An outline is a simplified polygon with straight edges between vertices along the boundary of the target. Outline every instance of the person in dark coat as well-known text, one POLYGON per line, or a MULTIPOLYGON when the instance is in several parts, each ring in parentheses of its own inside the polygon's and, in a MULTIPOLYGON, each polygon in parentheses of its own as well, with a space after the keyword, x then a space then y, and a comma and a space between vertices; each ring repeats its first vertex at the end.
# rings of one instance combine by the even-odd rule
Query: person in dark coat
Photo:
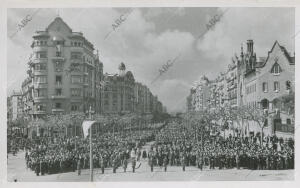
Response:
POLYGON ((165 173, 167 170, 168 160, 167 155, 164 155, 163 164, 165 173))
POLYGON ((148 153, 148 161, 151 168, 151 172, 153 172, 153 168, 155 160, 155 155, 152 147, 151 149, 148 153))
POLYGON ((77 166, 78 176, 82 175, 81 174, 81 159, 79 156, 77 159, 77 166))
POLYGON ((186 161, 186 155, 183 151, 181 159, 181 163, 183 171, 185 171, 186 161))

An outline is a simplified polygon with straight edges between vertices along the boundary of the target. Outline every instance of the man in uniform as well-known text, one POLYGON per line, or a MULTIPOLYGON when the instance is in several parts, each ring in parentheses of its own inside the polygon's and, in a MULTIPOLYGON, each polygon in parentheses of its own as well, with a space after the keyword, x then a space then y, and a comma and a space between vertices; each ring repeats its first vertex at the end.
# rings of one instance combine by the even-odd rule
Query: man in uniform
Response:
POLYGON ((102 174, 104 174, 105 165, 104 158, 100 153, 100 160, 99 158, 101 170, 102 174))
POLYGON ((81 156, 78 156, 77 159, 77 166, 78 176, 82 175, 81 174, 81 156))
POLYGON ((151 172, 153 172, 153 168, 155 159, 155 154, 152 147, 151 148, 149 152, 148 151, 148 156, 149 164, 151 168, 151 172))
POLYGON ((134 149, 133 147, 130 154, 132 165, 133 174, 135 172, 136 160, 136 154, 134 150, 134 149))
POLYGON ((166 154, 165 153, 163 160, 164 171, 166 172, 167 170, 168 159, 166 154))
POLYGON ((182 152, 181 161, 181 163, 183 171, 185 171, 186 161, 186 156, 185 152, 182 152))

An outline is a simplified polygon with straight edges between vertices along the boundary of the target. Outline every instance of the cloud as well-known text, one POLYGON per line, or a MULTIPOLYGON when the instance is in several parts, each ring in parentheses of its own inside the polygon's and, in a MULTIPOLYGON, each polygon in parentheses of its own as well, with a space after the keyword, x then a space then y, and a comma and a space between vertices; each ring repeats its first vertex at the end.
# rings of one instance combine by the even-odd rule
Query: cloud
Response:
POLYGON ((267 56, 267 53, 271 48, 276 39, 279 43, 287 47, 290 51, 294 51, 294 41, 290 39, 294 32, 294 9, 290 8, 229 8, 220 21, 216 23, 215 27, 207 32, 204 37, 199 39, 197 45, 197 49, 212 60, 212 63, 217 63, 225 67, 235 52, 239 55, 242 42, 245 50, 247 49, 245 43, 247 39, 254 39, 254 49, 258 56, 267 56), (221 56, 225 61, 219 62, 215 61, 221 56))
MULTIPOLYGON (((210 79, 214 79, 219 72, 225 70, 235 52, 239 54, 241 44, 251 37, 254 41, 254 47, 258 56, 265 56, 276 39, 289 50, 293 52, 294 48, 293 40, 290 39, 294 34, 294 9, 290 8, 230 8, 217 24, 201 38, 197 39, 200 34, 198 29, 203 30, 211 17, 223 9, 206 8, 135 8, 127 18, 116 30, 112 32, 112 26, 119 17, 130 9, 123 8, 88 8, 86 9, 61 9, 60 14, 64 21, 75 31, 81 31, 88 40, 99 50, 100 58, 104 65, 104 72, 117 73, 119 63, 124 62, 127 69, 133 72, 136 81, 146 84, 150 89, 167 107, 169 111, 185 110, 185 100, 193 83, 203 74, 207 75, 210 79), (165 74, 161 75, 155 83, 150 84, 159 74, 159 69, 169 60, 176 58, 179 54, 180 56, 168 70, 165 74), (104 37, 110 32, 109 38, 104 37)), ((37 30, 44 30, 56 16, 57 9, 42 9, 23 30, 13 38, 8 40, 8 80, 13 80, 16 76, 25 77, 27 66, 25 60, 18 66, 19 56, 27 57, 31 50, 32 34, 37 30)), ((8 9, 8 33, 13 32, 19 21, 27 14, 34 11, 34 9, 8 9)), ((9 89, 20 88, 17 80, 9 89)))

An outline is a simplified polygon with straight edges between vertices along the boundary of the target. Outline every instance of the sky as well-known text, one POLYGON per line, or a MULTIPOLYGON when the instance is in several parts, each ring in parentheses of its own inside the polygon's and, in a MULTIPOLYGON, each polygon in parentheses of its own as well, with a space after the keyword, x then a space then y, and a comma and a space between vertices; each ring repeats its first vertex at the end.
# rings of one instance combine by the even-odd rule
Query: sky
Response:
POLYGON ((293 55, 295 50, 294 38, 295 32, 295 8, 226 8, 210 7, 206 8, 200 7, 175 7, 169 8, 86 8, 82 9, 76 8, 52 9, 8 9, 7 20, 7 88, 8 95, 14 90, 20 90, 22 81, 26 78, 26 72, 28 68, 27 61, 32 51, 31 46, 33 33, 38 30, 43 30, 59 15, 69 26, 74 32, 81 32, 94 46, 99 52, 100 58, 104 66, 104 73, 117 73, 119 63, 124 62, 127 70, 132 71, 136 81, 140 82, 148 86, 154 95, 158 96, 159 100, 166 106, 169 112, 185 111, 186 105, 186 99, 194 82, 198 80, 202 75, 206 75, 209 79, 214 79, 221 72, 225 72, 232 57, 240 54, 241 44, 246 50, 246 41, 251 38, 254 42, 254 50, 258 57, 266 57, 268 52, 276 40, 293 55), (224 13, 211 29, 207 30, 207 25, 214 16, 224 13), (33 18, 18 32, 18 26, 25 17, 34 14, 33 18), (174 62, 161 76, 159 70, 168 62, 174 62), (127 18, 113 30, 113 24, 122 15, 122 19, 127 18))

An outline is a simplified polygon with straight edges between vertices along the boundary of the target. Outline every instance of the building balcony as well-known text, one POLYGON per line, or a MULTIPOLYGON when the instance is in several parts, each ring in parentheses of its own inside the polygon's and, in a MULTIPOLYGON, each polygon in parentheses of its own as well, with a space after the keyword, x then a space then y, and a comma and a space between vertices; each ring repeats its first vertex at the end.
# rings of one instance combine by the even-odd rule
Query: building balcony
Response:
POLYGON ((85 87, 88 87, 90 85, 87 83, 83 83, 84 88, 85 87))
POLYGON ((47 99, 47 96, 34 96, 33 99, 36 103, 38 100, 42 100, 47 99))
POLYGON ((51 99, 65 99, 67 97, 63 95, 53 95, 52 94, 51 99))
POLYGON ((70 59, 70 63, 73 64, 77 65, 82 63, 82 58, 77 58, 79 59, 70 59))
POLYGON ((44 110, 33 110, 35 111, 31 111, 31 114, 35 115, 39 115, 46 114, 46 111, 44 110))
POLYGON ((56 113, 54 112, 64 112, 64 109, 58 108, 53 108, 52 111, 52 112, 56 113))
POLYGON ((54 56, 50 58, 54 61, 65 61, 65 58, 60 56, 54 56))
POLYGON ((48 62, 48 58, 34 58, 33 61, 33 63, 47 63, 48 62))
POLYGON ((41 83, 37 82, 39 83, 34 83, 33 86, 35 88, 47 88, 48 84, 46 83, 41 83))
POLYGON ((63 86, 62 82, 55 82, 55 86, 58 87, 62 87, 63 86))
POLYGON ((47 70, 34 70, 33 73, 33 75, 47 75, 48 71, 47 73, 47 70))

